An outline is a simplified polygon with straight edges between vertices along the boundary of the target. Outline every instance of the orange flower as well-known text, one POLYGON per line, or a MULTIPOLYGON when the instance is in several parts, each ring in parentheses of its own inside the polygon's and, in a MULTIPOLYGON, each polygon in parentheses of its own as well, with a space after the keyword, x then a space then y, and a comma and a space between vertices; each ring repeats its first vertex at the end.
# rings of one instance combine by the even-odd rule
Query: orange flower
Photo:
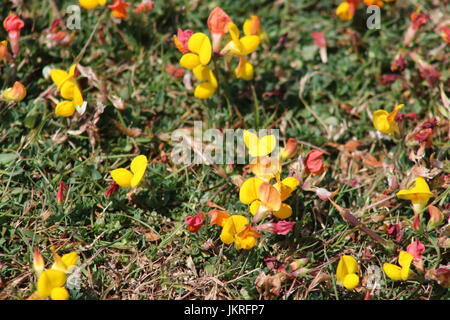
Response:
POLYGON ((116 18, 120 19, 124 19, 127 17, 127 13, 126 8, 131 5, 130 3, 120 0, 115 0, 115 2, 111 5, 107 6, 112 10, 112 15, 116 18))
POLYGON ((232 22, 231 18, 220 8, 218 7, 211 11, 207 21, 208 27, 212 35, 213 45, 213 49, 214 53, 218 53, 220 50, 220 44, 223 37, 228 31, 228 26, 230 22, 232 22))

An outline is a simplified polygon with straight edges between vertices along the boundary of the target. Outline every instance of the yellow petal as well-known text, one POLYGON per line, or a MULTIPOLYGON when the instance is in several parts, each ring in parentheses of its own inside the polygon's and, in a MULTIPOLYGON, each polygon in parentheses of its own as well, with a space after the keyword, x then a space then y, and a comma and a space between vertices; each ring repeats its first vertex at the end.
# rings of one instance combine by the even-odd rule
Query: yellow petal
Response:
POLYGON ((411 264, 414 258, 411 254, 405 251, 400 251, 399 256, 398 262, 400 266, 405 267, 409 267, 411 264))
POLYGON ((263 182, 258 189, 258 198, 265 207, 271 211, 276 211, 280 210, 281 206, 281 197, 279 191, 273 186, 269 183, 267 182, 263 182))
POLYGON ((285 201, 298 186, 300 184, 299 180, 294 177, 288 177, 282 180, 282 181, 275 184, 275 188, 280 192, 281 196, 281 201, 285 201))
POLYGON ((259 157, 267 155, 271 153, 275 149, 276 145, 276 139, 274 135, 266 135, 260 139, 257 135, 247 130, 244 130, 244 142, 246 146, 249 150, 249 154, 254 157, 259 157))
POLYGON ((252 215, 255 215, 258 211, 259 208, 261 204, 261 201, 260 200, 256 200, 252 202, 249 209, 252 215))
POLYGON ((417 177, 415 181, 414 187, 407 189, 403 189, 397 192, 396 196, 401 199, 408 200, 412 201, 414 203, 418 203, 424 205, 428 203, 429 199, 433 197, 434 195, 430 190, 428 185, 426 181, 423 177, 417 177))
POLYGON ((58 88, 59 89, 62 84, 66 81, 71 78, 70 74, 63 70, 57 69, 53 69, 50 71, 50 75, 53 82, 55 83, 58 88))
POLYGON ((78 86, 79 85, 75 85, 75 87, 73 89, 73 102, 75 106, 82 106, 84 102, 82 94, 78 86))
POLYGON ((252 64, 247 61, 244 57, 240 57, 240 61, 237 67, 234 71, 236 77, 239 78, 243 79, 248 81, 253 79, 253 74, 254 72, 252 64))
POLYGON ((199 81, 203 81, 207 82, 213 86, 216 89, 218 85, 217 80, 214 74, 211 69, 207 66, 201 65, 197 65, 193 70, 194 75, 199 81))
POLYGON ((336 272, 336 278, 338 282, 343 283, 346 276, 349 274, 355 273, 357 271, 357 267, 358 265, 356 259, 351 256, 347 255, 345 255, 340 258, 336 272))
POLYGON ((56 252, 52 250, 52 254, 54 261, 54 262, 51 268, 53 270, 57 270, 62 272, 66 272, 67 271, 67 267, 65 263, 64 263, 62 259, 56 252))
POLYGON ((243 249, 245 250, 249 250, 253 248, 255 246, 256 242, 256 238, 251 236, 245 237, 245 238, 237 236, 235 240, 235 245, 237 250, 243 249))
POLYGON ((255 51, 259 45, 260 43, 260 37, 258 36, 244 36, 244 37, 240 39, 241 44, 242 46, 242 50, 241 55, 247 55, 255 51))
POLYGON ((249 223, 247 218, 241 215, 233 215, 228 218, 224 220, 224 224, 223 227, 220 237, 222 241, 226 244, 232 243, 235 239, 235 235, 245 229, 245 226, 249 223))
POLYGON ((67 268, 69 268, 76 265, 78 261, 78 256, 77 252, 71 252, 67 254, 66 254, 61 257, 62 262, 64 263, 67 268))
POLYGON ((239 195, 240 201, 245 204, 251 204, 253 201, 258 200, 258 192, 259 188, 264 181, 256 177, 253 177, 248 179, 241 185, 239 195))
POLYGON ((71 65, 71 66, 69 70, 69 75, 72 77, 76 76, 75 75, 77 65, 75 64, 71 65))
POLYGON ((119 186, 126 187, 130 187, 131 185, 131 181, 133 178, 133 174, 128 170, 121 168, 113 170, 110 173, 113 179, 119 186))
POLYGON ((70 117, 71 116, 75 113, 76 108, 73 102, 71 101, 61 101, 61 102, 57 104, 55 111, 56 116, 70 117))
POLYGON ((389 134, 393 132, 393 129, 390 124, 387 118, 389 115, 388 111, 382 110, 376 110, 373 114, 373 124, 376 130, 386 134, 389 134))
POLYGON ((398 113, 404 106, 403 104, 399 104, 401 105, 397 105, 394 109, 389 115, 388 117, 388 121, 392 124, 393 123, 395 123, 395 119, 398 113))
POLYGON ((196 33, 191 36, 188 42, 188 47, 190 51, 198 54, 199 56, 199 60, 201 64, 206 65, 209 63, 212 55, 212 47, 211 42, 207 35, 203 34, 205 33, 196 33))
POLYGON ((401 280, 402 280, 401 269, 399 266, 388 263, 384 263, 383 268, 384 271, 389 278, 396 281, 401 280))
POLYGON ((279 219, 285 219, 289 218, 292 214, 293 211, 290 205, 283 203, 282 203, 279 210, 274 212, 273 211, 274 216, 278 218, 279 219))
POLYGON ((88 10, 96 8, 99 4, 100 1, 102 2, 106 2, 106 0, 80 0, 79 1, 80 6, 88 10))
POLYGON ((196 86, 195 90, 194 91, 194 96, 200 99, 207 99, 211 97, 214 93, 216 89, 216 87, 207 81, 196 86))
POLYGON ((130 183, 131 186, 134 187, 138 185, 142 179, 144 175, 147 168, 148 160, 147 162, 147 158, 144 154, 139 156, 135 157, 132 161, 130 168, 134 175, 130 183))
POLYGON ((199 55, 198 55, 194 53, 187 53, 183 55, 180 60, 180 65, 184 67, 184 68, 191 69, 191 70, 200 65, 200 60, 199 55))
POLYGON ((359 283, 359 276, 354 273, 352 273, 345 276, 343 281, 342 284, 346 289, 351 290, 355 288, 359 283))
POLYGON ((232 40, 236 45, 240 45, 239 38, 240 33, 238 28, 234 23, 230 22, 228 25, 229 33, 232 40))
POLYGON ((68 290, 64 288, 60 287, 56 288, 54 288, 51 292, 50 296, 52 300, 69 300, 70 296, 68 290))
POLYGON ((43 298, 50 296, 52 290, 55 288, 64 286, 67 278, 66 274, 62 271, 49 269, 44 271, 38 279, 37 284, 37 291, 39 295, 43 298))

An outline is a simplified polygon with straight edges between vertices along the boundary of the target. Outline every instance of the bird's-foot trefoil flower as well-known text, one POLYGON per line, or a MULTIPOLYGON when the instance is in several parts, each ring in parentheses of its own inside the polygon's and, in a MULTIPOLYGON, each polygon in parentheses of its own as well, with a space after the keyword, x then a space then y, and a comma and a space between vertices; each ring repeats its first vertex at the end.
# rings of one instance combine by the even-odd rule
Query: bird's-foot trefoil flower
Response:
POLYGON ((10 13, 3 23, 4 28, 8 33, 8 37, 11 45, 11 49, 14 55, 18 55, 20 48, 19 43, 21 30, 25 25, 24 21, 17 15, 13 13, 10 13))
POLYGON ((255 51, 258 47, 261 41, 259 35, 245 35, 240 38, 240 33, 238 27, 234 23, 230 22, 228 26, 229 34, 231 39, 230 40, 221 51, 221 55, 234 55, 239 57, 239 61, 238 65, 235 69, 234 72, 237 77, 245 80, 249 80, 253 79, 253 66, 243 56, 250 54, 255 51))
POLYGON ((222 231, 220 237, 223 243, 228 244, 234 243, 237 250, 243 249, 248 250, 254 247, 256 240, 260 235, 249 223, 248 219, 241 215, 232 215, 223 220, 223 226, 222 231))
POLYGON ((58 116, 69 117, 73 115, 78 107, 82 107, 84 103, 84 100, 80 89, 75 79, 76 67, 75 64, 70 67, 69 73, 63 70, 57 69, 52 69, 50 72, 51 80, 55 83, 60 94, 65 100, 58 103, 55 110, 55 114, 58 116))
POLYGON ((214 93, 218 85, 216 77, 208 65, 211 60, 212 54, 212 49, 210 39, 205 34, 198 32, 191 36, 188 41, 188 48, 190 52, 183 55, 180 60, 180 65, 188 69, 192 70, 194 75, 200 82, 196 87, 194 91, 194 96, 200 99, 206 99, 211 97, 214 93))
POLYGON ((353 290, 359 283, 359 277, 356 273, 358 268, 358 264, 355 258, 351 256, 347 255, 343 255, 340 259, 337 267, 336 274, 336 281, 349 290, 353 290))
POLYGON ((116 169, 110 172, 112 178, 119 186, 124 187, 134 187, 138 185, 142 180, 146 171, 148 162, 147 157, 143 155, 139 155, 133 159, 130 166, 130 170, 122 168, 116 169))
POLYGON ((409 253, 405 251, 400 251, 398 262, 399 266, 389 263, 384 263, 383 268, 384 271, 389 278, 395 281, 405 280, 409 279, 412 273, 410 269, 411 264, 414 258, 414 256, 409 253))
POLYGON ((399 191, 396 195, 398 198, 411 201, 415 213, 418 214, 424 209, 430 199, 434 196, 429 187, 426 181, 423 177, 416 177, 414 186, 409 189, 403 189, 399 191))
POLYGON ((401 105, 397 105, 391 113, 381 109, 377 110, 373 113, 373 124, 375 129, 385 134, 393 135, 394 134, 400 134, 398 126, 395 119, 399 111, 403 108, 404 104, 399 104, 401 105))

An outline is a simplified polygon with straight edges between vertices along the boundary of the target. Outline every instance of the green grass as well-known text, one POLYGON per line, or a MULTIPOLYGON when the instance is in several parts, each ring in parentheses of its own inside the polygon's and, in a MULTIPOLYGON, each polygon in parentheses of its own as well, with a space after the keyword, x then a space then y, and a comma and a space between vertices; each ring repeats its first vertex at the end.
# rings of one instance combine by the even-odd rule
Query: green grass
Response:
MULTIPOLYGON (((426 119, 437 118, 442 126, 435 131, 432 148, 426 150, 424 166, 430 168, 430 154, 445 164, 430 183, 436 197, 434 202, 448 217, 449 185, 439 182, 450 173, 448 132, 449 116, 443 107, 438 84, 432 88, 420 78, 411 58, 401 80, 387 86, 381 83, 381 76, 390 72, 390 63, 399 50, 415 51, 442 73, 440 83, 448 90, 450 65, 448 47, 431 57, 428 53, 443 43, 431 22, 425 25, 409 49, 403 47, 403 36, 409 24, 409 16, 419 1, 404 1, 405 7, 386 6, 382 11, 381 30, 367 30, 364 23, 364 9, 360 9, 352 22, 342 22, 334 16, 337 1, 157 1, 155 10, 146 16, 132 15, 119 25, 111 21, 107 7, 90 11, 82 10, 81 27, 70 46, 47 48, 43 32, 58 14, 33 0, 18 11, 27 24, 22 31, 21 51, 14 66, 0 63, 0 74, 3 90, 17 80, 26 85, 28 96, 18 104, 0 103, 0 298, 5 299, 26 299, 34 291, 36 278, 32 268, 33 249, 38 246, 47 262, 51 261, 50 246, 57 247, 59 253, 79 251, 82 268, 81 289, 71 291, 71 299, 264 299, 254 284, 261 271, 273 276, 263 258, 274 257, 285 265, 298 258, 309 258, 308 268, 313 270, 307 277, 285 280, 277 299, 363 299, 365 288, 349 291, 337 285, 334 276, 339 256, 345 253, 358 257, 361 279, 368 267, 394 261, 400 248, 404 250, 414 236, 426 246, 423 257, 426 270, 449 263, 450 251, 436 244, 437 239, 448 236, 448 223, 430 232, 415 231, 411 228, 413 213, 408 203, 395 198, 382 206, 369 209, 360 218, 368 227, 388 240, 393 240, 384 230, 384 224, 404 222, 404 237, 390 252, 345 221, 330 203, 321 201, 311 192, 299 190, 288 200, 295 212, 289 220, 298 222, 289 236, 268 236, 250 251, 238 251, 231 245, 223 245, 219 239, 220 229, 207 224, 195 234, 186 231, 184 217, 209 210, 206 201, 211 201, 234 213, 249 215, 247 207, 239 202, 239 190, 232 182, 232 177, 243 173, 243 166, 226 169, 228 178, 220 177, 211 165, 176 166, 169 160, 173 145, 169 136, 176 128, 192 128, 194 121, 203 121, 208 128, 270 128, 282 128, 283 139, 292 137, 327 150, 327 171, 316 185, 331 190, 340 189, 333 201, 355 214, 378 199, 388 188, 388 174, 403 182, 412 176, 413 163, 407 156, 419 147, 409 140, 380 139, 376 136, 369 113, 379 108, 389 110, 399 103, 406 103, 403 112, 417 112, 416 120, 405 120, 404 136, 426 119), (231 78, 221 83, 221 92, 205 103, 184 88, 182 80, 171 77, 165 70, 166 64, 177 64, 181 56, 171 41, 178 27, 207 33, 208 13, 217 6, 222 7, 241 28, 245 18, 253 14, 259 15, 269 40, 252 55, 256 78, 249 83, 231 78), (39 96, 53 84, 41 74, 45 65, 67 70, 78 56, 81 66, 90 67, 99 79, 98 84, 81 77, 80 84, 88 104, 87 116, 81 119, 55 117, 52 100, 39 96), (150 162, 144 183, 132 196, 123 188, 109 199, 104 193, 112 181, 109 170, 128 166, 134 154, 146 154, 150 162), (94 146, 87 132, 71 135, 69 130, 78 130, 94 113, 93 108, 99 101, 107 106, 96 126, 94 146), (319 30, 326 33, 329 63, 323 65, 309 33, 319 30), (143 134, 136 138, 124 135, 113 122, 118 120, 125 128, 140 128, 143 134), (64 203, 58 204, 55 198, 60 180, 69 186, 64 203), (342 146, 352 139, 361 140, 357 152, 347 153, 342 146), (368 154, 384 163, 384 167, 372 167, 362 161, 368 154), (104 44, 95 33, 83 54, 83 48, 96 28, 102 28, 104 44), (112 103, 114 95, 124 100, 125 110, 116 109, 112 103), (281 96, 263 97, 263 93, 281 89, 281 96), (253 87, 259 106, 258 115, 254 109, 253 87), (299 91, 301 79, 306 80, 301 101, 299 91), (213 241, 209 250, 201 249, 207 240, 213 241), (288 34, 284 43, 277 45, 281 36, 288 34), (364 251, 370 252, 372 259, 365 258, 364 251), (161 157, 161 150, 167 154, 168 160, 161 157), (384 219, 373 218, 385 214, 384 219)), ((449 291, 432 280, 391 281, 383 274, 383 288, 373 294, 373 299, 450 299, 449 291)), ((428 3, 422 5, 424 12, 440 11, 448 17, 450 12, 448 5, 433 6, 428 3)), ((55 1, 61 13, 75 1, 55 1)), ((9 3, 0 9, 2 21, 12 8, 9 3)), ((305 155, 311 148, 302 144, 300 154, 305 155)), ((0 41, 8 36, 1 27, 0 41)), ((398 190, 388 190, 389 196, 398 190)))

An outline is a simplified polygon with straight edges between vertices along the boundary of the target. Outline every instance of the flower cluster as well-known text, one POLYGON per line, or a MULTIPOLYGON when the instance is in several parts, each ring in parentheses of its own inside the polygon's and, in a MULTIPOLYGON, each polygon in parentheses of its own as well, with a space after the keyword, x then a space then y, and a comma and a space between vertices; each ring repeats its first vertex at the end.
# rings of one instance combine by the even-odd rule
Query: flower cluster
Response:
MULTIPOLYGON (((358 270, 359 268, 357 260, 352 256, 348 255, 342 255, 338 263, 335 276, 338 283, 347 289, 352 290, 358 286, 360 282, 360 279, 358 275, 358 270)), ((389 263, 383 263, 383 270, 389 278, 395 281, 410 279, 414 274, 410 267, 415 257, 411 253, 404 251, 400 251, 398 260, 399 266, 389 263)), ((414 250, 415 254, 418 250, 414 250)))
MULTIPOLYGON (((279 157, 269 157, 276 147, 276 139, 274 135, 266 135, 260 138, 254 133, 244 130, 243 140, 253 159, 249 166, 251 171, 255 176, 245 180, 240 187, 239 198, 242 203, 248 205, 249 211, 253 217, 251 221, 243 214, 229 214, 228 211, 215 209, 209 212, 210 224, 222 227, 220 238, 223 243, 228 244, 234 243, 236 248, 249 250, 255 246, 258 238, 262 237, 262 232, 284 235, 288 234, 295 226, 295 222, 283 221, 292 215, 293 211, 292 207, 285 202, 300 184, 299 180, 292 176, 281 179, 282 159, 288 159, 296 154, 296 143, 291 138, 282 150, 279 157), (273 220, 257 224, 269 217, 279 219, 278 223, 273 220)), ((203 224, 203 214, 199 214, 193 217, 187 217, 185 221, 188 226, 188 231, 197 232, 203 224)))
POLYGON ((71 273, 78 262, 79 258, 77 252, 71 252, 62 256, 59 256, 52 247, 52 253, 54 261, 50 269, 45 269, 45 264, 44 259, 37 248, 34 250, 33 265, 34 270, 38 278, 36 286, 36 290, 29 299, 32 300, 41 300, 50 298, 52 300, 68 300, 70 297, 69 292, 65 287, 67 279, 67 275, 71 273))
POLYGON ((228 65, 235 56, 239 61, 234 69, 234 75, 238 78, 246 80, 252 80, 254 75, 254 67, 246 57, 257 49, 261 41, 267 38, 262 30, 259 17, 253 16, 244 22, 243 29, 244 36, 242 36, 237 26, 227 14, 220 8, 216 8, 210 14, 207 23, 211 34, 212 42, 206 34, 199 32, 194 33, 192 30, 186 30, 178 29, 178 33, 174 37, 174 43, 177 48, 183 55, 180 60, 180 65, 187 69, 191 70, 195 77, 199 82, 196 86, 194 92, 194 96, 200 99, 207 99, 211 97, 218 88, 218 68, 213 72, 209 66, 212 59, 216 66, 219 59, 223 57, 225 61, 228 65), (223 37, 228 34, 228 39, 222 44, 223 37))

